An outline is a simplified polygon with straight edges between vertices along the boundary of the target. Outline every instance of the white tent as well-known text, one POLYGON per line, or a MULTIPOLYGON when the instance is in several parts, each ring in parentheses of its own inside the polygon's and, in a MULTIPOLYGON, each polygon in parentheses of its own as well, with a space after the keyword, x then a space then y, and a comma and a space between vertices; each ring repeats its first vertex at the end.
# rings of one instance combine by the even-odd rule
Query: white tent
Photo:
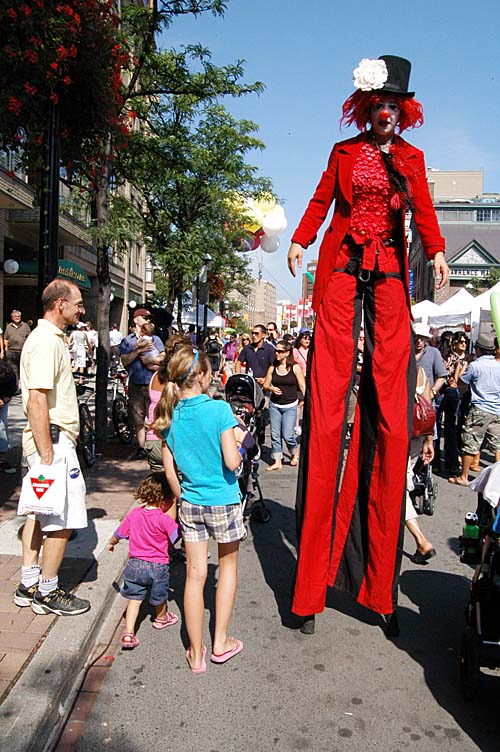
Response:
POLYGON ((440 305, 436 313, 428 317, 427 324, 432 328, 442 331, 449 329, 465 329, 465 331, 470 331, 472 326, 473 316, 473 312, 476 308, 474 302, 474 297, 463 288, 453 296, 440 305))
MULTIPOLYGON (((182 313, 182 324, 196 324, 196 309, 190 306, 184 306, 182 313)), ((207 309, 207 325, 216 327, 221 326, 217 323, 214 323, 217 319, 222 318, 208 308, 207 309)), ((198 323, 201 328, 204 322, 204 306, 200 304, 198 307, 198 323)))
POLYGON ((418 303, 412 306, 411 310, 413 318, 416 322, 427 323, 428 316, 432 315, 436 315, 439 310, 439 306, 436 304, 428 300, 423 300, 418 303))
POLYGON ((500 293, 500 281, 498 283, 475 298, 474 302, 478 309, 487 310, 491 310, 490 296, 492 292, 500 293))
POLYGON ((475 298, 465 289, 461 288, 458 292, 443 303, 439 305, 439 315, 462 313, 469 313, 473 310, 475 298))

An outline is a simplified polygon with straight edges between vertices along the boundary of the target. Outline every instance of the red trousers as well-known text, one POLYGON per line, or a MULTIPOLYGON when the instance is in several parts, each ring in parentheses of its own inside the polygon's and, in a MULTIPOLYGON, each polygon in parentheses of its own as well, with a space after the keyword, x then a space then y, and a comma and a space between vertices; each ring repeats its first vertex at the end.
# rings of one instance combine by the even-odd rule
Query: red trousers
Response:
POLYGON ((406 470, 414 397, 416 372, 406 291, 394 249, 394 273, 372 273, 368 282, 362 282, 356 274, 334 271, 319 310, 314 332, 303 432, 303 444, 297 494, 297 512, 299 551, 292 611, 301 616, 311 615, 323 611, 328 586, 351 594, 359 603, 379 613, 388 614, 395 611, 404 527, 406 470), (354 379, 357 359, 357 343, 363 310, 365 345, 363 367, 352 435, 344 469, 344 448, 349 397, 354 379))

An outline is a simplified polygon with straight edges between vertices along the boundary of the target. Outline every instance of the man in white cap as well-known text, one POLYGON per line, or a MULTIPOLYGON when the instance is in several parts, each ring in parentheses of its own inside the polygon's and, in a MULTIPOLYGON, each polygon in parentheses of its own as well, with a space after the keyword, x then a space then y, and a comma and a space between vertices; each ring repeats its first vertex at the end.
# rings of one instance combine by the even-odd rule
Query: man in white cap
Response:
POLYGON ((500 351, 498 340, 481 333, 476 342, 477 360, 469 364, 467 370, 460 376, 460 380, 469 386, 471 390, 471 406, 462 431, 462 472, 458 477, 449 477, 449 482, 456 485, 469 486, 468 476, 474 457, 480 450, 483 441, 486 437, 491 448, 495 453, 495 461, 500 462, 500 351))

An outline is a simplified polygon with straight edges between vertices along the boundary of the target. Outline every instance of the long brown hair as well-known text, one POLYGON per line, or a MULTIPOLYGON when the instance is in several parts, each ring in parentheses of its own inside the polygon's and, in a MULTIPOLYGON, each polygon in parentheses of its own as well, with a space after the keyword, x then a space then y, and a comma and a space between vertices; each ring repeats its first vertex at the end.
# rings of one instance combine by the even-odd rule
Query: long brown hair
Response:
POLYGON ((175 406, 178 401, 183 398, 183 392, 193 386, 200 373, 205 374, 211 371, 210 362, 204 353, 190 346, 182 346, 173 353, 168 363, 168 380, 164 387, 154 413, 154 420, 150 427, 158 434, 170 426, 175 406))
MULTIPOLYGON (((293 347, 287 340, 281 339, 276 342, 276 348, 281 347, 286 350, 287 353, 285 361, 286 365, 288 369, 292 368, 295 364, 295 360, 293 354, 293 347)), ((279 364, 275 360, 275 366, 279 364)))

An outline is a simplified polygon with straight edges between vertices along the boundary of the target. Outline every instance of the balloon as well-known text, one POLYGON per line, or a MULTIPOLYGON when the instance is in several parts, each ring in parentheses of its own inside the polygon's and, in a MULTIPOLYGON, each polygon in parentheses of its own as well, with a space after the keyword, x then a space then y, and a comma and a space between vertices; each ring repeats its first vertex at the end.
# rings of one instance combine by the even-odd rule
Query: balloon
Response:
POLYGON ((262 224, 262 228, 267 236, 278 236, 287 228, 287 221, 284 213, 275 207, 271 212, 264 217, 262 224))
POLYGON ((500 293, 496 292, 492 292, 490 295, 490 301, 492 317, 494 323, 496 334, 497 339, 500 343, 500 293))
POLYGON ((255 233, 261 227, 263 218, 263 214, 255 205, 254 199, 250 198, 246 198, 242 212, 249 220, 245 225, 246 229, 248 229, 251 233, 255 233))
POLYGON ((277 236, 272 236, 262 235, 260 243, 262 250, 268 253, 272 253, 279 249, 280 242, 277 236))
POLYGON ((261 233, 257 232, 254 237, 254 241, 252 246, 252 250, 256 250, 259 246, 261 242, 261 238, 263 235, 262 231, 261 233))
POLYGON ((243 252, 248 252, 253 250, 254 237, 245 237, 245 238, 241 238, 239 242, 240 242, 239 250, 243 252))
POLYGON ((260 212, 261 215, 264 216, 271 212, 276 206, 276 200, 272 195, 268 193, 263 193, 261 197, 253 201, 253 207, 255 211, 260 212))

